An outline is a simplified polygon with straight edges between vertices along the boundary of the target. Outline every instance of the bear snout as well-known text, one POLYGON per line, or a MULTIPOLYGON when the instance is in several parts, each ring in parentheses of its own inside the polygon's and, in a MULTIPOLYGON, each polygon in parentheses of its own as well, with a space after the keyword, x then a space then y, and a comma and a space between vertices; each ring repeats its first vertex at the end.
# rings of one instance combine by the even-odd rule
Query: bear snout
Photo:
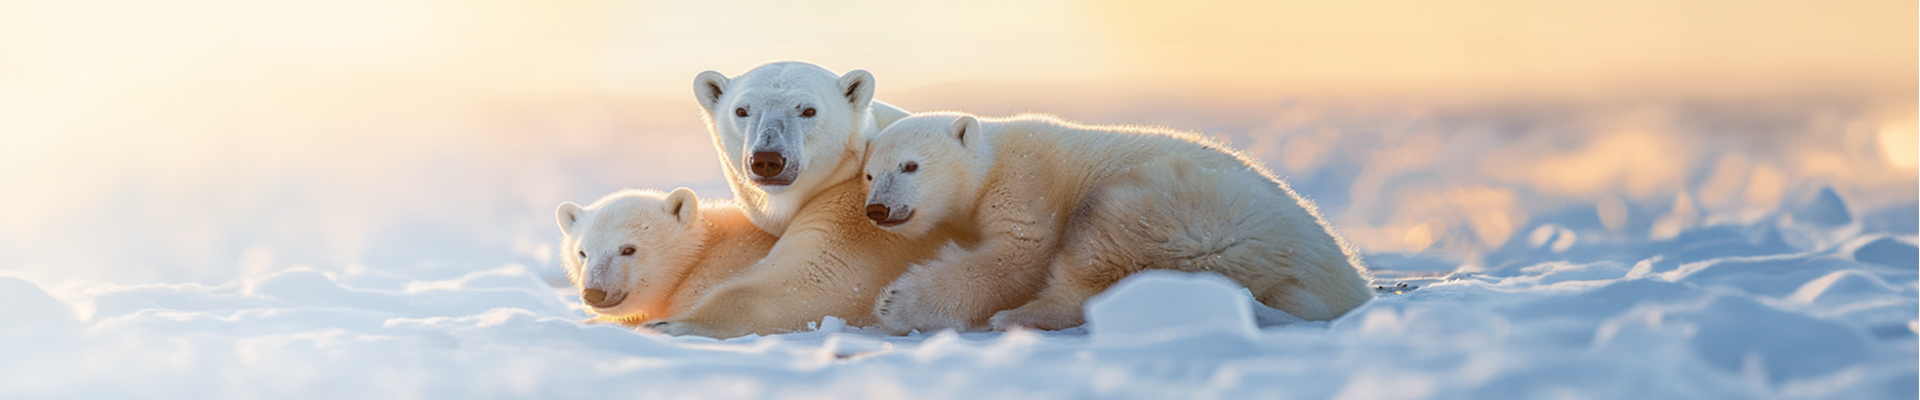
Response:
POLYGON ((907 208, 904 215, 895 216, 894 210, 887 206, 882 204, 868 204, 866 207, 866 216, 876 224, 882 227, 893 227, 906 223, 913 215, 913 211, 907 208))
POLYGON ((617 292, 609 296, 608 292, 598 289, 584 289, 581 295, 583 301, 590 306, 597 308, 609 308, 619 305, 627 295, 623 292, 617 292))
POLYGON ((749 165, 751 172, 755 175, 762 178, 772 178, 782 173, 785 169, 787 161, 786 157, 778 152, 764 151, 752 153, 749 165))

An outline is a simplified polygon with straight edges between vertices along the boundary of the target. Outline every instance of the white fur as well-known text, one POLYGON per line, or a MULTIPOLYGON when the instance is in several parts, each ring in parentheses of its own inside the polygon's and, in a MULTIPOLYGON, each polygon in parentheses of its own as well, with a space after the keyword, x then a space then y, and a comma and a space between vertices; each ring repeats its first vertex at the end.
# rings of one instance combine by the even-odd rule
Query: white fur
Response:
POLYGON ((775 239, 751 224, 736 204, 724 199, 702 201, 688 188, 679 188, 667 194, 654 190, 621 190, 584 207, 568 201, 558 206, 555 217, 563 232, 561 258, 571 280, 579 290, 597 289, 606 293, 608 298, 624 298, 618 304, 603 308, 587 304, 597 320, 637 325, 640 321, 669 317, 689 306, 719 282, 738 274, 772 248, 775 239))

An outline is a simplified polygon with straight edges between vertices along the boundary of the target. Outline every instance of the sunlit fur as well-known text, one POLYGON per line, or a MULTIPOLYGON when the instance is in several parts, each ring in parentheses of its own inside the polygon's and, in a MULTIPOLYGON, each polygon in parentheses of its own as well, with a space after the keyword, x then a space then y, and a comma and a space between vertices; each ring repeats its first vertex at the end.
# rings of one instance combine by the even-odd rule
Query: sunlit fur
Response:
POLYGON ((671 317, 690 307, 718 283, 735 276, 769 252, 776 239, 752 225, 738 205, 727 199, 700 200, 685 187, 666 194, 655 190, 623 190, 604 197, 584 208, 567 201, 555 213, 564 234, 560 254, 572 283, 579 289, 601 289, 611 296, 625 294, 625 300, 610 308, 587 307, 596 316, 593 320, 638 326, 644 321, 671 317), (620 256, 623 246, 633 246, 637 251, 631 256, 620 256))
POLYGON ((986 120, 959 113, 922 113, 896 122, 873 141, 865 170, 874 176, 869 199, 915 210, 913 219, 892 229, 908 236, 936 230, 958 237, 976 236, 979 242, 947 248, 934 261, 915 266, 890 287, 875 311, 889 331, 1026 327, 1060 329, 1083 324, 1082 306, 1086 299, 1134 272, 1149 269, 1217 272, 1247 286, 1262 303, 1310 320, 1330 320, 1371 299, 1363 264, 1303 198, 1254 160, 1213 141, 1189 133, 1149 127, 1081 125, 1038 114, 986 120), (904 173, 898 165, 912 160, 920 165, 916 172, 904 173))

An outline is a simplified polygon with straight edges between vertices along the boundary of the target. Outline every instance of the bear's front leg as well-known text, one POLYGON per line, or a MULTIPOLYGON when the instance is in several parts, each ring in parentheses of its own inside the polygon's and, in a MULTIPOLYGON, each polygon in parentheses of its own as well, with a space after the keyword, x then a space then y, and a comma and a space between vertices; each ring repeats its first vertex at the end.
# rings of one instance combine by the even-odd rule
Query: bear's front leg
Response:
POLYGON ((955 246, 946 247, 934 261, 915 266, 883 291, 875 306, 875 314, 881 322, 880 328, 894 334, 903 334, 912 331, 931 332, 948 329, 959 331, 973 331, 987 328, 988 318, 998 311, 1008 309, 1031 300, 1045 284, 1045 265, 1026 254, 1011 251, 990 242, 968 251, 955 246))
POLYGON ((948 264, 937 261, 912 266, 910 270, 884 289, 875 304, 874 313, 879 322, 878 328, 891 334, 901 335, 914 331, 931 332, 948 329, 966 332, 970 328, 965 318, 954 313, 951 307, 942 307, 953 302, 938 289, 935 276, 934 269, 946 268, 948 264))

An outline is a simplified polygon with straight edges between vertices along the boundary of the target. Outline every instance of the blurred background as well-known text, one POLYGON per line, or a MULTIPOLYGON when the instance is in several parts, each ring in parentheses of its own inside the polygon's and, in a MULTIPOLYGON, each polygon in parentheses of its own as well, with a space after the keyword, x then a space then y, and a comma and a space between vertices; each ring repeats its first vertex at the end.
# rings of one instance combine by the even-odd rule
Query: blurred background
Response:
MULTIPOLYGON (((1916 2, 1813 1, 1358 1, 1081 1, 563 2, 353 1, 0 1, 0 275, 23 277, 63 298, 96 283, 228 283, 300 265, 340 273, 400 269, 451 276, 515 263, 556 274, 554 208, 561 201, 587 202, 623 187, 693 187, 704 197, 730 197, 690 88, 693 75, 710 68, 734 76, 763 61, 800 58, 841 72, 860 67, 877 75, 879 99, 913 110, 962 110, 985 115, 1043 112, 1090 123, 1159 125, 1214 135, 1265 161, 1306 196, 1380 269, 1447 270, 1499 263, 1499 254, 1635 247, 1718 226, 1823 223, 1912 236, 1916 229, 1920 143, 1916 139, 1916 2)), ((1811 235, 1786 240, 1804 250, 1835 246, 1811 235)))

